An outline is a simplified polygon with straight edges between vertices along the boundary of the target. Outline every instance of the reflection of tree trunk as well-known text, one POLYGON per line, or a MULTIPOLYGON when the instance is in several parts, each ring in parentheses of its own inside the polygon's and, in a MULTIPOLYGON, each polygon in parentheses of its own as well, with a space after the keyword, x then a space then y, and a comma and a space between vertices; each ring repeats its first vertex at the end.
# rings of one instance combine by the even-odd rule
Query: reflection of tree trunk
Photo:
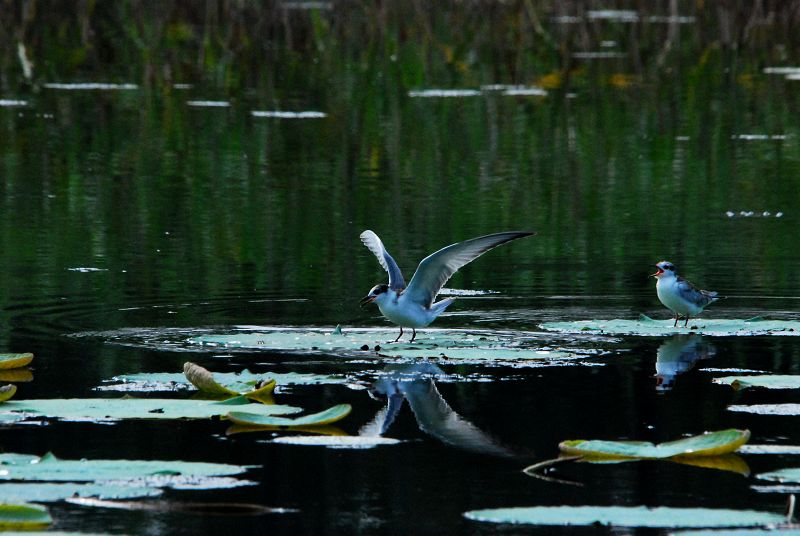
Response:
POLYGON ((656 63, 659 68, 662 68, 670 51, 679 37, 679 24, 678 19, 679 15, 678 2, 677 0, 670 0, 670 13, 669 18, 667 38, 659 55, 656 63))
POLYGON ((28 41, 28 28, 35 17, 36 11, 36 5, 35 0, 25 0, 22 4, 20 22, 16 32, 17 50, 18 57, 24 76, 27 80, 31 80, 33 76, 33 68, 34 64, 30 60, 28 56, 28 48, 26 44, 28 41))

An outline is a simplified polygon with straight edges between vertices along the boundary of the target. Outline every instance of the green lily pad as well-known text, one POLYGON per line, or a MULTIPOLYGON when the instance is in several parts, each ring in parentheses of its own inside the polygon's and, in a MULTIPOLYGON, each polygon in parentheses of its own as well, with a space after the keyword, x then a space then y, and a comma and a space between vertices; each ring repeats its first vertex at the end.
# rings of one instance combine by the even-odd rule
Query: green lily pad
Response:
POLYGON ((607 526, 665 528, 749 527, 781 523, 787 521, 783 515, 759 511, 698 508, 649 507, 641 506, 628 507, 616 506, 536 506, 477 510, 464 513, 468 519, 485 522, 540 525, 581 526, 597 524, 607 526))
MULTIPOLYGON (((345 376, 297 373, 283 373, 269 372, 256 374, 245 370, 239 373, 212 373, 215 381, 228 389, 238 392, 251 391, 258 382, 266 377, 273 379, 278 386, 318 385, 323 384, 342 384, 348 381, 345 376)), ((194 387, 183 373, 137 373, 117 376, 108 381, 119 383, 102 386, 96 389, 106 391, 144 391, 148 392, 161 391, 174 391, 178 389, 188 389, 194 387)))
POLYGON ((206 347, 233 349, 255 349, 265 351, 290 351, 330 355, 343 355, 365 357, 388 357, 418 358, 437 357, 444 359, 478 361, 501 361, 534 360, 539 361, 588 357, 593 354, 581 354, 562 351, 548 351, 521 345, 520 340, 536 338, 536 334, 521 332, 505 332, 477 330, 453 330, 427 329, 418 331, 415 342, 393 342, 400 330, 370 329, 364 328, 334 331, 329 329, 320 330, 276 328, 257 332, 245 332, 233 334, 206 335, 190 338, 188 342, 206 347))
POLYGON ((800 375, 747 375, 745 376, 728 376, 713 379, 713 383, 730 385, 736 390, 744 389, 754 387, 758 387, 772 389, 795 389, 800 388, 800 375))
POLYGON ((6 483, 0 485, 0 503, 6 503, 22 501, 29 502, 56 502, 72 497, 93 497, 103 499, 129 499, 147 497, 153 497, 163 494, 162 490, 157 488, 140 486, 102 484, 57 483, 6 483))
POLYGON ((762 454, 785 455, 800 455, 800 446, 796 445, 788 445, 770 444, 754 445, 743 445, 737 452, 741 454, 762 454))
POLYGON ((782 483, 800 483, 800 468, 787 468, 779 470, 756 475, 756 478, 771 481, 782 483))
POLYGON ((45 507, 32 504, 0 504, 0 529, 18 529, 41 528, 52 524, 52 519, 45 507))
POLYGON ((582 440, 570 440, 560 443, 559 447, 564 454, 577 455, 593 458, 626 458, 661 459, 679 456, 693 457, 712 456, 718 456, 736 451, 741 446, 748 441, 750 434, 749 430, 728 429, 721 431, 707 433, 656 445, 650 442, 628 441, 582 440))
POLYGON ((673 532, 670 536, 800 536, 800 529, 782 529, 768 528, 766 529, 718 529, 690 530, 677 532, 673 532))
POLYGON ((673 327, 674 319, 666 320, 655 320, 641 314, 638 320, 615 319, 607 320, 594 320, 563 322, 549 322, 541 324, 542 328, 549 331, 578 334, 583 333, 590 333, 614 335, 630 335, 653 336, 671 335, 679 333, 698 333, 711 336, 744 336, 767 335, 794 336, 800 335, 800 321, 768 320, 759 317, 748 319, 709 319, 699 318, 690 320, 688 328, 682 327, 682 322, 678 322, 678 327, 673 327))
POLYGON ((34 356, 32 353, 2 353, 0 356, 0 370, 9 369, 13 369, 23 367, 29 364, 33 360, 34 356))
POLYGON ((237 475, 246 471, 250 467, 226 464, 197 462, 147 460, 63 460, 50 454, 27 461, 26 455, 15 455, 5 458, 0 475, 0 480, 16 480, 46 482, 75 482, 142 483, 149 486, 156 482, 155 487, 162 487, 187 479, 195 479, 203 477, 215 477, 237 475), (147 483, 147 479, 153 479, 152 483, 147 483))
POLYGON ((282 436, 272 440, 273 443, 308 446, 320 446, 328 448, 341 449, 360 449, 373 448, 378 446, 393 445, 401 444, 401 440, 380 436, 282 436))
POLYGON ((0 414, 22 414, 30 418, 52 418, 73 421, 105 421, 123 419, 203 419, 225 415, 233 410, 243 410, 260 415, 279 415, 300 412, 300 408, 283 405, 268 405, 251 403, 242 396, 221 402, 201 400, 154 399, 123 398, 119 399, 40 399, 3 402, 0 406, 0 414))
POLYGON ((227 417, 234 423, 241 425, 275 426, 284 427, 323 426, 340 420, 347 416, 352 410, 351 404, 339 404, 321 412, 296 418, 284 418, 280 417, 256 415, 245 412, 230 412, 227 417))
POLYGON ((800 415, 800 404, 792 403, 785 403, 783 404, 767 404, 745 405, 732 405, 727 407, 728 411, 741 412, 762 415, 767 415, 790 416, 800 415))

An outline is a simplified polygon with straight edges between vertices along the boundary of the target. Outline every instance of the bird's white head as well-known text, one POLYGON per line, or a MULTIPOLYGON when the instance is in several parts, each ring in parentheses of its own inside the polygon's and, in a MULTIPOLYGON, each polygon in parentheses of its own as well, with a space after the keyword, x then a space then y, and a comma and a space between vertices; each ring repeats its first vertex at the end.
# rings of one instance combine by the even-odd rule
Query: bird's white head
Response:
POLYGON ((671 262, 667 261, 662 261, 654 265, 657 269, 656 273, 652 274, 653 277, 660 279, 666 277, 676 277, 675 267, 671 262))
POLYGON ((360 300, 361 308, 368 304, 378 299, 382 296, 388 295, 389 287, 387 284, 378 284, 373 287, 365 297, 360 300))

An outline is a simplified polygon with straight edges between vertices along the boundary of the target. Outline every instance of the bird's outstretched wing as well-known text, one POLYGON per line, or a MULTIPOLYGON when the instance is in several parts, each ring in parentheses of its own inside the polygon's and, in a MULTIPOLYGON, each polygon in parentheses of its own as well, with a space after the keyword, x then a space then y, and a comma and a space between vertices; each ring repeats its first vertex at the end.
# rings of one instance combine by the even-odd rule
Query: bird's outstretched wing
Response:
POLYGON ((367 230, 361 233, 360 238, 364 244, 376 257, 381 266, 386 270, 389 276, 389 285, 391 289, 398 290, 405 288, 405 282, 400 269, 397 264, 391 256, 386 250, 378 236, 372 230, 367 230))
POLYGON ((426 307, 430 307, 437 294, 455 272, 484 253, 506 242, 535 234, 531 232, 504 232, 484 236, 468 240, 448 246, 430 255, 421 261, 405 292, 414 301, 426 307))

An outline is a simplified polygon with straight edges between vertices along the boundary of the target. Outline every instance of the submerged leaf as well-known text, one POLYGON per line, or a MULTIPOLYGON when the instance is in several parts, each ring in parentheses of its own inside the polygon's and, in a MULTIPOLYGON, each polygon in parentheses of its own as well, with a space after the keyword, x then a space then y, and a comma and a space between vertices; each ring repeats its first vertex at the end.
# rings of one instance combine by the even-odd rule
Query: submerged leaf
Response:
POLYGON ((779 514, 749 510, 736 510, 697 508, 650 507, 640 506, 631 507, 611 506, 537 506, 476 510, 464 513, 468 519, 487 522, 541 525, 591 525, 598 524, 608 526, 666 528, 737 527, 760 526, 784 522, 786 518, 779 514))
POLYGON ((0 355, 0 370, 7 369, 14 369, 26 366, 33 360, 34 356, 32 353, 4 353, 0 355))
POLYGON ((728 376, 713 379, 713 383, 730 385, 736 390, 744 389, 754 387, 758 387, 772 389, 793 389, 800 388, 800 375, 747 375, 745 376, 728 376))
POLYGON ((638 320, 615 319, 560 322, 549 322, 541 324, 542 328, 549 331, 579 334, 588 332, 615 335, 639 335, 646 336, 669 335, 680 333, 697 333, 713 336, 744 336, 767 335, 800 336, 800 321, 774 320, 767 320, 759 317, 751 319, 709 319, 699 318, 690 320, 688 327, 683 327, 683 323, 679 322, 677 327, 673 327, 674 319, 657 321, 642 314, 638 320))
POLYGON ((29 418, 55 418, 63 420, 77 420, 104 421, 120 419, 202 419, 225 415, 231 411, 238 409, 261 415, 279 415, 300 412, 300 408, 283 405, 275 405, 253 404, 243 397, 238 397, 222 402, 199 400, 153 399, 123 398, 119 399, 40 399, 4 402, 0 406, 0 419, 3 414, 17 415, 21 414, 29 418))
POLYGON ((287 418, 255 415, 247 412, 230 412, 227 417, 234 423, 240 425, 261 426, 277 426, 283 428, 310 426, 320 426, 329 424, 340 420, 347 416, 351 412, 352 408, 350 404, 340 404, 321 412, 305 416, 294 418, 287 418))
POLYGON ((52 524, 52 519, 45 507, 33 504, 0 504, 0 529, 19 529, 40 528, 52 524))
POLYGON ((707 433, 656 445, 649 442, 624 441, 586 440, 568 440, 558 444, 561 451, 570 455, 578 455, 595 458, 627 458, 660 459, 678 456, 687 457, 718 456, 733 452, 748 441, 750 434, 749 430, 728 429, 721 431, 707 433))

